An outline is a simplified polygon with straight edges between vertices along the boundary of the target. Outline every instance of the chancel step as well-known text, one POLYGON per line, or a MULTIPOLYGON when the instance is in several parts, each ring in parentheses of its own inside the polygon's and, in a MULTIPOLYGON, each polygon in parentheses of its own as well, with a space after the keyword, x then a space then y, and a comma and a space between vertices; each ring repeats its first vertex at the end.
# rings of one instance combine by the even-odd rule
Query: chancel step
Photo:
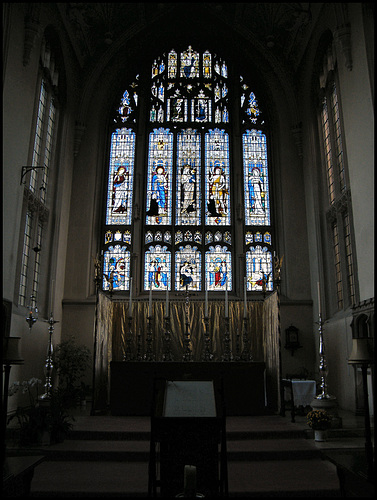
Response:
MULTIPOLYGON (((94 416, 90 417, 78 417, 68 438, 63 443, 39 448, 38 453, 43 452, 46 458, 35 470, 31 488, 31 497, 123 497, 127 498, 146 497, 148 492, 148 471, 150 422, 149 418, 94 416)), ((227 421, 227 436, 229 497, 254 497, 263 496, 290 497, 317 496, 340 496, 339 483, 335 465, 320 458, 319 451, 304 429, 299 429, 286 418, 278 416, 254 417, 230 417, 227 421)))

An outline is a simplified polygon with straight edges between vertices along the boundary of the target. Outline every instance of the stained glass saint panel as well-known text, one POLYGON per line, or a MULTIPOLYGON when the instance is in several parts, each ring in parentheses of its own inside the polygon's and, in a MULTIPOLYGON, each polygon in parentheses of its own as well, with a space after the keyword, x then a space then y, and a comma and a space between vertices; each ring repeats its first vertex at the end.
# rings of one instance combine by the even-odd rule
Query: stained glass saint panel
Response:
POLYGON ((125 246, 116 245, 114 246, 109 246, 107 250, 104 253, 103 283, 103 290, 110 290, 111 288, 115 291, 120 290, 129 290, 129 281, 130 259, 130 253, 125 246))
POLYGON ((201 290, 201 255, 196 246, 192 247, 188 245, 184 247, 180 246, 178 251, 175 254, 175 289, 178 290, 186 290, 184 289, 199 291, 201 290))
POLYGON ((123 128, 124 129, 118 129, 112 134, 108 183, 106 224, 109 225, 131 224, 132 208, 132 193, 134 169, 135 141, 135 133, 131 130, 123 128))
POLYGON ((200 192, 201 186, 200 180, 201 172, 201 136, 196 130, 188 129, 180 132, 177 137, 177 173, 176 196, 176 225, 199 225, 201 222, 201 196, 200 192))
POLYGON ((199 75, 199 56, 198 52, 194 51, 190 45, 187 50, 181 53, 181 67, 180 76, 184 78, 197 78, 199 75))
POLYGON ((222 247, 218 245, 214 247, 212 245, 205 254, 205 287, 210 291, 224 290, 232 291, 231 253, 226 246, 222 247))
POLYGON ((171 289, 171 253, 168 251, 166 246, 157 245, 155 246, 150 246, 148 250, 145 253, 144 282, 144 290, 162 290, 171 289))
POLYGON ((265 280, 267 291, 273 291, 272 257, 271 252, 267 247, 263 247, 257 244, 255 247, 251 247, 246 253, 246 264, 247 286, 248 291, 263 291, 263 280, 265 280))
POLYGON ((214 129, 205 134, 205 153, 206 183, 205 187, 206 207, 206 225, 230 225, 230 192, 229 179, 230 175, 229 168, 229 139, 228 135, 224 130, 214 129))
POLYGON ((243 154, 245 193, 245 225, 270 225, 270 211, 269 188, 267 158, 266 136, 259 130, 247 130, 243 135, 243 154))
POLYGON ((146 223, 152 225, 166 225, 171 224, 172 212, 172 176, 173 154, 173 134, 167 129, 156 129, 150 134, 149 139, 148 171, 147 186, 147 202, 146 223))

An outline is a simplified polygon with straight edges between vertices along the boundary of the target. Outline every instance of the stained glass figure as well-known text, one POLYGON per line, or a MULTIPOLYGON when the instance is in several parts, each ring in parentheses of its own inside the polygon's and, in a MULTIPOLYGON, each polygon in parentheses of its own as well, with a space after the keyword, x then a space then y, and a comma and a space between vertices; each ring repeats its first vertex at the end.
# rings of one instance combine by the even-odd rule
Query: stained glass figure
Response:
POLYGON ((251 247, 246 253, 246 263, 247 285, 247 291, 263 291, 263 280, 265 280, 267 291, 272 291, 273 287, 273 277, 272 258, 271 251, 269 251, 267 247, 263 247, 257 244, 255 247, 251 247))
POLYGON ((187 50, 181 53, 181 61, 180 76, 183 78, 195 78, 199 76, 199 56, 198 52, 194 51, 190 45, 187 50))
POLYGON ((131 102, 129 92, 126 90, 123 95, 120 107, 119 107, 118 111, 120 115, 123 122, 127 121, 129 117, 133 110, 131 106, 131 102))
POLYGON ((270 219, 269 183, 268 178, 267 153, 266 136, 259 130, 247 130, 243 135, 243 155, 244 171, 245 193, 245 225, 270 225, 270 219))
POLYGON ((156 225, 166 224, 171 224, 172 202, 172 174, 173 152, 173 134, 167 129, 156 129, 150 134, 149 139, 148 171, 147 186, 147 202, 146 223, 156 225))
POLYGON ((168 78, 176 78, 177 70, 177 53, 173 50, 172 49, 169 53, 168 58, 168 78))
POLYGON ((110 246, 104 253, 103 283, 103 290, 129 290, 130 253, 125 246, 116 245, 114 246, 110 246))
POLYGON ((201 160, 201 136, 196 130, 188 129, 180 132, 177 136, 177 158, 176 221, 176 225, 197 225, 201 223, 201 197, 200 192, 201 186, 200 182, 201 170, 200 166, 201 160))
POLYGON ((228 135, 224 130, 214 129, 205 134, 205 140, 206 184, 205 188, 206 204, 206 225, 230 225, 230 208, 229 169, 229 139, 228 135))
POLYGON ((148 251, 145 252, 144 284, 144 290, 162 290, 171 289, 171 253, 168 251, 166 246, 155 245, 155 247, 151 246, 148 251))
POLYGON ((176 290, 186 290, 184 289, 200 291, 201 289, 201 254, 195 246, 186 245, 185 247, 180 246, 178 251, 175 254, 175 286, 176 290))
POLYGON ((229 252, 226 246, 222 247, 218 245, 215 247, 211 246, 205 254, 205 274, 206 288, 210 291, 216 291, 220 290, 224 292, 227 287, 228 292, 232 290, 231 256, 230 250, 229 252))
POLYGON ((124 129, 118 129, 112 134, 111 143, 110 160, 108 184, 106 223, 107 225, 118 224, 131 224, 132 210, 132 192, 134 169, 135 141, 135 134, 132 130, 124 129))
POLYGON ((203 53, 203 74, 204 78, 209 79, 212 77, 211 64, 211 53, 208 51, 207 51, 203 53))
POLYGON ((180 97, 176 96, 180 94, 178 90, 175 97, 170 97, 172 98, 167 99, 167 106, 166 117, 167 121, 178 122, 187 122, 188 114, 188 104, 187 99, 180 97))
POLYGON ((201 123, 205 123, 211 121, 212 102, 209 98, 205 96, 205 95, 202 89, 196 98, 191 100, 191 117, 192 121, 201 123))

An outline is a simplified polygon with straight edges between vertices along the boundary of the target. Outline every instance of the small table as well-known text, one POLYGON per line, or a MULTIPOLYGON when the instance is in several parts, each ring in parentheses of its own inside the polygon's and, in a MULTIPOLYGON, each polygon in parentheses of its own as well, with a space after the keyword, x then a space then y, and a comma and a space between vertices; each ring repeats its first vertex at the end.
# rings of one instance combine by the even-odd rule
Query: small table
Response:
POLYGON ((308 406, 312 401, 316 395, 316 382, 312 380, 284 379, 281 379, 281 415, 285 417, 285 389, 290 390, 291 394, 291 421, 295 423, 295 406, 308 406))

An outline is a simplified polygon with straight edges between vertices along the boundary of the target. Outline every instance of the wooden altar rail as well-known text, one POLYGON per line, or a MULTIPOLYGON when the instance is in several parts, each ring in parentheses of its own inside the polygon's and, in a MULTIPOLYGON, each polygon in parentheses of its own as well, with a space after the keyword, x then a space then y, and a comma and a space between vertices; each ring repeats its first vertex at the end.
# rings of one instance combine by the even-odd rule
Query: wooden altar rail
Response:
POLYGON ((112 415, 121 415, 150 416, 152 408, 154 380, 159 378, 170 380, 213 380, 218 383, 222 378, 224 390, 224 397, 227 415, 266 415, 265 362, 157 362, 111 361, 110 366, 110 409, 112 415))

